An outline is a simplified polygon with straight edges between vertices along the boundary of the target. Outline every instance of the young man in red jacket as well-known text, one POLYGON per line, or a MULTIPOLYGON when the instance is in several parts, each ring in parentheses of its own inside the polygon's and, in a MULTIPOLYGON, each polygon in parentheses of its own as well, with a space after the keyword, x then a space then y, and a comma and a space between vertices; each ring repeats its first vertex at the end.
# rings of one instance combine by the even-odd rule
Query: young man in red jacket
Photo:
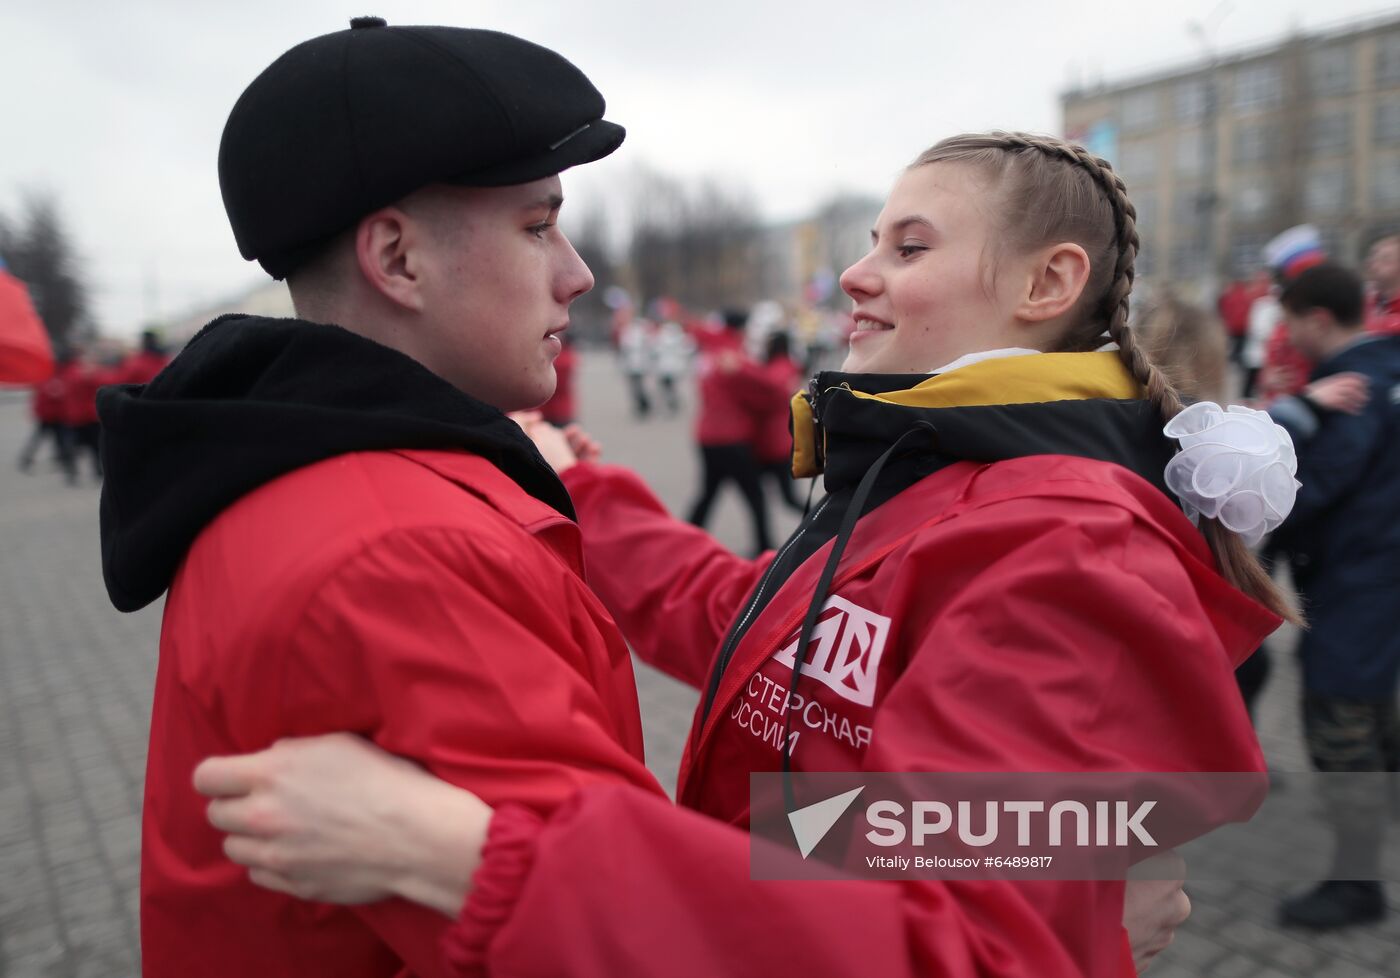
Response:
POLYGON ((437 942, 450 921, 400 900, 349 909, 307 905, 257 888, 226 854, 190 781, 197 761, 210 754, 262 748, 285 736, 350 728, 452 782, 549 811, 583 784, 600 779, 660 790, 644 765, 630 658, 618 630, 583 580, 579 535, 568 493, 506 411, 547 400, 570 306, 594 281, 556 223, 562 201, 559 171, 609 155, 624 138, 589 79, 556 53, 502 33, 437 27, 393 27, 361 17, 348 29, 298 45, 267 68, 239 98, 225 129, 219 157, 222 194, 241 253, 288 282, 300 320, 219 317, 147 386, 108 388, 100 401, 109 474, 101 504, 104 576, 114 605, 134 611, 167 592, 143 811, 142 938, 145 976, 377 977, 442 974, 437 942))

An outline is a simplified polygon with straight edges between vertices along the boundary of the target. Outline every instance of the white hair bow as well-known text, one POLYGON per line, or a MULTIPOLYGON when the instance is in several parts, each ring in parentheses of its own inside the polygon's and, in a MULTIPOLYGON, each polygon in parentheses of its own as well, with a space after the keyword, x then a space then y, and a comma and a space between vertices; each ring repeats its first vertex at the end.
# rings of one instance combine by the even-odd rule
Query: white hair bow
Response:
POLYGON ((1187 516, 1197 523, 1201 515, 1217 519, 1252 547, 1281 524, 1292 510, 1300 484, 1296 479, 1297 459, 1289 432, 1272 420, 1266 412, 1234 404, 1224 409, 1214 402, 1197 402, 1184 409, 1163 428, 1164 434, 1178 441, 1182 449, 1170 460, 1165 471, 1166 485, 1177 495, 1187 516))

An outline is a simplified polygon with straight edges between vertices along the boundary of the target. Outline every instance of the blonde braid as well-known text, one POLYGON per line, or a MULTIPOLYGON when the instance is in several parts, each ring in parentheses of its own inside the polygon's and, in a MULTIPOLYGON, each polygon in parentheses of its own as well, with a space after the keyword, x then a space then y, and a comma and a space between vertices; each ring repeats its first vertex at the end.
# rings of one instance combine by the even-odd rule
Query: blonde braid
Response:
POLYGON ((1179 395, 1169 380, 1138 345, 1128 322, 1130 308, 1129 299, 1135 278, 1135 259, 1140 247, 1140 239, 1136 227, 1136 210, 1127 194, 1126 185, 1107 161, 1092 154, 1083 147, 1047 137, 1039 137, 1016 133, 1002 134, 1007 148, 1031 148, 1053 158, 1062 159, 1085 171, 1106 196, 1114 216, 1117 253, 1112 281, 1103 300, 1108 336, 1117 346, 1120 358, 1130 373, 1143 387, 1149 401, 1157 410, 1165 425, 1184 408, 1179 395))

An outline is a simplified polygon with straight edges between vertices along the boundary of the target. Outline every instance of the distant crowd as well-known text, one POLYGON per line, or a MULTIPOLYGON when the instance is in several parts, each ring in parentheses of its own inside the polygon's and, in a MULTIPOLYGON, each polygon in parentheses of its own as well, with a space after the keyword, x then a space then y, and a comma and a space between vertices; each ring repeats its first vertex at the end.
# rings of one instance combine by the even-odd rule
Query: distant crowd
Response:
POLYGON ((18 462, 21 471, 30 472, 45 445, 49 446, 53 463, 71 486, 78 484, 80 468, 86 458, 94 480, 100 481, 103 473, 100 446, 100 428, 97 410, 97 392, 102 386, 112 384, 145 384, 154 378, 169 360, 155 332, 147 331, 142 335, 139 347, 133 351, 112 355, 95 346, 59 352, 55 359, 55 370, 51 377, 34 387, 32 394, 33 431, 23 447, 18 462))

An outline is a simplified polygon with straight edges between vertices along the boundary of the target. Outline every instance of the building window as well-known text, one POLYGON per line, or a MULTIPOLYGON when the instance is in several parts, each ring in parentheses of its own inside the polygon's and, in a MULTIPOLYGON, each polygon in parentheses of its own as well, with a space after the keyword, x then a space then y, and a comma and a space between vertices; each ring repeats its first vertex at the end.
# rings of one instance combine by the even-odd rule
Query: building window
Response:
POLYGON ((1377 102, 1374 119, 1374 142, 1379 145, 1393 145, 1400 144, 1400 98, 1392 98, 1377 102))
POLYGON ((1194 228, 1202 221, 1204 212, 1204 190, 1198 187, 1184 187, 1178 186, 1173 194, 1171 207, 1173 224, 1179 228, 1194 228))
POLYGON ((1273 205, 1273 195, 1270 187, 1258 184, 1248 184, 1239 188, 1231 195, 1230 206, 1232 213, 1245 220, 1257 220, 1267 214, 1273 205))
POLYGON ((1127 93, 1123 98, 1121 110, 1122 129, 1126 132, 1138 132, 1155 128, 1159 121, 1158 105, 1159 101, 1158 92, 1155 88, 1127 93))
POLYGON ((1277 128, 1271 123, 1260 122, 1252 123, 1238 123, 1234 130, 1233 161, 1237 164, 1256 164, 1271 161, 1277 157, 1277 128))
POLYGON ((1175 114, 1178 121, 1187 122, 1196 122, 1205 117, 1208 104, 1208 87, 1205 79, 1187 79, 1177 83, 1174 92, 1175 114))
POLYGON ((1175 173, 1181 176, 1197 176, 1205 172, 1204 147, 1203 133, 1200 129, 1179 131, 1175 143, 1175 173))
POLYGON ((1400 32, 1394 32, 1377 39, 1376 81, 1378 85, 1400 85, 1400 32))
POLYGON ((1234 92, 1233 105, 1238 110, 1248 110, 1276 104, 1281 98, 1281 76, 1278 64, 1270 62, 1265 62, 1247 65, 1237 68, 1234 73, 1234 92))
POLYGON ((1350 193, 1349 167, 1344 164, 1335 164, 1330 166, 1314 168, 1306 173, 1304 181, 1304 207, 1309 214, 1332 215, 1344 213, 1348 208, 1350 193))
POLYGON ((1378 158, 1373 165, 1371 177, 1372 189, 1372 201, 1374 205, 1384 207, 1400 206, 1400 158, 1392 155, 1378 158))
POLYGON ((1122 144, 1121 163, 1119 168, 1127 179, 1137 178, 1141 179, 1155 177, 1157 173, 1158 157, 1156 142, 1152 140, 1141 140, 1122 144))
POLYGON ((1346 152, 1350 149, 1352 141, 1352 114, 1350 110, 1333 109, 1313 114, 1309 121, 1307 141, 1309 153, 1314 156, 1323 156, 1346 152))
POLYGON ((1354 71, 1353 48, 1343 45, 1334 45, 1308 52, 1307 69, 1310 93, 1314 96, 1326 96, 1344 94, 1352 91, 1354 82, 1354 71))

